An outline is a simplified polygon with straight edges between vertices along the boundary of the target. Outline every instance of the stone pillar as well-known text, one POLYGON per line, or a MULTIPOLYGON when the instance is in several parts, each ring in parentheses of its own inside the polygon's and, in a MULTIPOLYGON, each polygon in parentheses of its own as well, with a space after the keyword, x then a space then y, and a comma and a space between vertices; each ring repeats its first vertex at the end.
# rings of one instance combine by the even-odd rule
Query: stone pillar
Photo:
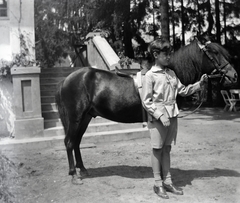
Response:
POLYGON ((15 114, 14 129, 14 135, 16 139, 37 137, 43 136, 44 122, 41 112, 40 90, 40 86, 39 77, 41 70, 39 67, 15 67, 11 69, 11 73, 13 80, 13 106, 15 114))

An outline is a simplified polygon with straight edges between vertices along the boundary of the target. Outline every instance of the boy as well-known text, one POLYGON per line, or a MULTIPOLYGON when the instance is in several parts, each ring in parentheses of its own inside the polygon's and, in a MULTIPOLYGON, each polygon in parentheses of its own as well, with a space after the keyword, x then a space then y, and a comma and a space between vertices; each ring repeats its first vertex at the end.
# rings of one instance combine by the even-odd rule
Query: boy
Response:
POLYGON ((170 54, 170 43, 166 40, 162 39, 158 39, 149 44, 149 49, 150 53, 154 60, 154 64, 145 76, 145 83, 142 90, 142 101, 144 107, 148 113, 148 127, 150 131, 151 143, 152 150, 151 157, 151 161, 155 183, 153 188, 155 193, 162 198, 168 199, 167 191, 171 192, 178 195, 183 195, 183 191, 175 186, 172 182, 170 171, 170 158, 171 144, 174 139, 176 142, 177 130, 177 117, 179 113, 178 107, 176 101, 177 94, 183 96, 187 96, 201 89, 202 83, 208 79, 206 74, 202 76, 199 82, 186 86, 182 84, 173 71, 167 68, 169 64, 170 54), (160 173, 161 167, 162 169, 163 181, 161 178, 160 173))

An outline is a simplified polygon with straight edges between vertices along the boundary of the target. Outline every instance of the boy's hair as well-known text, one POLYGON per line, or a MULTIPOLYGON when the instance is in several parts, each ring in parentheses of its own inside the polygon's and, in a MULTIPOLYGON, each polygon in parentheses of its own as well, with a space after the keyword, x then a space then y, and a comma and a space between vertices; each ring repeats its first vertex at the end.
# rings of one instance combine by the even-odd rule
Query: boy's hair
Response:
POLYGON ((148 47, 148 51, 151 55, 152 58, 154 58, 153 55, 154 52, 158 53, 163 52, 167 52, 171 50, 171 46, 168 40, 160 38, 159 38, 155 40, 150 43, 148 47))

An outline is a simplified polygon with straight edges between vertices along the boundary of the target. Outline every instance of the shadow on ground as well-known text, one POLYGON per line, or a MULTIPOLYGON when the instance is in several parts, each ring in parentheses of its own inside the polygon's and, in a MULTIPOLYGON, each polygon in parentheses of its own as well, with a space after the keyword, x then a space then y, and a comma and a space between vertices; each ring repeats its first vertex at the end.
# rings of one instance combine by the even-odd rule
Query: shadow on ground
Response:
MULTIPOLYGON (((88 178, 106 177, 109 176, 118 176, 135 179, 152 178, 153 176, 151 167, 141 166, 130 166, 122 165, 120 166, 113 166, 96 168, 92 168, 88 169, 88 171, 90 175, 88 178)), ((208 178, 227 177, 240 177, 240 173, 236 171, 232 170, 216 168, 211 170, 185 170, 174 168, 171 171, 174 182, 179 186, 182 186, 191 185, 193 180, 196 179, 208 178)))

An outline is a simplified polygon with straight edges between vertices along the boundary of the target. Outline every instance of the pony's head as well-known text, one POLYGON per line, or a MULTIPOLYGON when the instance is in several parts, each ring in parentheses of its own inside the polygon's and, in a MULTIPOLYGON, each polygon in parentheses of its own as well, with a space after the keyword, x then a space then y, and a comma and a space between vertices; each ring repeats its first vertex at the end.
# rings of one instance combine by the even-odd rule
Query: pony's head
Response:
POLYGON ((203 54, 203 58, 202 62, 203 72, 207 73, 210 77, 219 77, 223 78, 221 80, 225 85, 233 83, 236 83, 237 81, 238 76, 236 71, 230 63, 230 56, 228 52, 228 51, 218 44, 210 41, 208 38, 199 38, 197 39, 196 40, 198 45, 203 54))

